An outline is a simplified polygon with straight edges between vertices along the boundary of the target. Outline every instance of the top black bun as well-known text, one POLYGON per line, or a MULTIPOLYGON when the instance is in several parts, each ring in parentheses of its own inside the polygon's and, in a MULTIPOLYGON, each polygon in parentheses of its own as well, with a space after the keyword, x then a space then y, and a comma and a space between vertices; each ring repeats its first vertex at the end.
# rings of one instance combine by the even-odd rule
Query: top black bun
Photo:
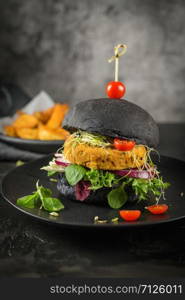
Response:
POLYGON ((124 99, 112 99, 104 98, 102 99, 96 99, 88 100, 80 102, 73 107, 70 111, 65 118, 63 122, 63 128, 71 132, 73 132, 79 129, 92 133, 98 133, 105 136, 123 138, 135 140, 137 143, 145 145, 156 148, 159 142, 159 131, 156 123, 150 114, 140 107, 135 104, 128 101, 124 99))

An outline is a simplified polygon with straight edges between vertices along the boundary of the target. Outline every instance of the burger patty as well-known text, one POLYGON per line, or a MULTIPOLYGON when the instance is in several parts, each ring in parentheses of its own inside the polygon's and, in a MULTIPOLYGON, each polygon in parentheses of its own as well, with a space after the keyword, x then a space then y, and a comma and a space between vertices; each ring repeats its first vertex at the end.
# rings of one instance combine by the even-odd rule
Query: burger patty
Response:
POLYGON ((69 137, 64 145, 64 154, 65 158, 71 162, 71 163, 81 165, 89 168, 107 170, 118 170, 132 168, 138 168, 144 165, 147 159, 147 153, 146 148, 142 145, 135 145, 133 149, 125 152, 110 148, 95 147, 87 144, 79 144, 74 141, 69 137))

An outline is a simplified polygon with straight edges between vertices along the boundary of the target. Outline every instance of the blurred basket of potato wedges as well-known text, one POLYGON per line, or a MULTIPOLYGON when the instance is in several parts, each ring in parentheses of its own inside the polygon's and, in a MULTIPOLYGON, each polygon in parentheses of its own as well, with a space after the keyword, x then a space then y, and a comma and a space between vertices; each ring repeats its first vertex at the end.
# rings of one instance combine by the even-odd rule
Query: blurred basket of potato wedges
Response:
POLYGON ((23 139, 38 140, 65 140, 69 135, 68 131, 64 130, 62 127, 62 123, 65 116, 69 109, 69 105, 57 103, 53 106, 45 110, 36 112, 32 114, 27 114, 21 111, 17 111, 17 117, 10 125, 4 126, 4 132, 7 136, 19 138, 23 139))

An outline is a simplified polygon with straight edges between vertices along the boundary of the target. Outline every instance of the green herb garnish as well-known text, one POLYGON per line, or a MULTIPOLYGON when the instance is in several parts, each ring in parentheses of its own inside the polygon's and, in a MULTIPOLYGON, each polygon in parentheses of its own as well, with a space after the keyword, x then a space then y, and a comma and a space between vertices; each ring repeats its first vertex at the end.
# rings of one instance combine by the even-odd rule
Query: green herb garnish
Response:
POLYGON ((93 169, 91 169, 86 171, 85 177, 84 179, 88 181, 90 181, 91 185, 90 189, 95 190, 105 187, 111 187, 117 184, 119 181, 118 177, 115 174, 108 171, 99 170, 93 169))
POLYGON ((164 190, 171 184, 163 182, 162 177, 158 177, 151 179, 130 178, 126 176, 122 177, 119 177, 115 174, 106 170, 88 169, 84 167, 78 165, 72 164, 65 168, 65 175, 67 180, 69 184, 73 186, 82 180, 89 181, 91 190, 97 190, 103 188, 115 188, 108 193, 108 202, 109 206, 115 209, 118 209, 123 206, 126 202, 128 198, 127 191, 126 187, 131 187, 138 199, 138 202, 149 199, 149 197, 154 196, 158 200, 162 196, 164 196, 164 190))
POLYGON ((108 203, 110 207, 114 209, 118 209, 120 208, 127 202, 128 196, 124 189, 125 183, 122 184, 122 185, 117 188, 112 190, 112 191, 109 192, 108 197, 108 203))
POLYGON ((28 195, 20 198, 18 200, 17 198, 17 203, 20 207, 21 206, 28 208, 33 208, 38 206, 39 204, 39 196, 37 192, 33 193, 32 195, 28 195))
POLYGON ((59 211, 62 209, 64 209, 64 206, 59 199, 52 197, 52 191, 49 189, 39 185, 38 181, 37 180, 36 186, 36 190, 33 194, 22 197, 18 199, 17 200, 17 205, 28 208, 45 208, 43 209, 50 212, 54 212, 59 211))
POLYGON ((69 184, 73 186, 74 185, 78 183, 84 176, 86 172, 86 169, 83 167, 79 165, 72 164, 68 166, 65 169, 65 175, 67 180, 69 184))
POLYGON ((58 172, 56 171, 47 171, 47 176, 50 177, 56 174, 58 172))
POLYGON ((119 182, 119 180, 115 174, 108 171, 99 170, 93 169, 86 169, 86 168, 79 165, 71 164, 65 168, 65 175, 68 182, 72 186, 76 184, 81 180, 90 181, 91 185, 90 189, 95 190, 105 187, 111 187, 119 182))
POLYGON ((159 178, 148 179, 150 180, 135 178, 127 178, 126 181, 126 185, 127 185, 131 186, 135 194, 137 195, 138 199, 139 202, 143 200, 147 200, 151 195, 155 196, 156 199, 158 199, 163 195, 164 197, 164 190, 168 188, 171 185, 168 183, 163 181, 162 177, 157 177, 159 178))
POLYGON ((78 131, 71 135, 73 137, 71 141, 72 141, 72 143, 88 144, 93 146, 102 147, 110 147, 111 145, 111 144, 107 139, 106 137, 98 134, 94 134, 83 131, 78 131))

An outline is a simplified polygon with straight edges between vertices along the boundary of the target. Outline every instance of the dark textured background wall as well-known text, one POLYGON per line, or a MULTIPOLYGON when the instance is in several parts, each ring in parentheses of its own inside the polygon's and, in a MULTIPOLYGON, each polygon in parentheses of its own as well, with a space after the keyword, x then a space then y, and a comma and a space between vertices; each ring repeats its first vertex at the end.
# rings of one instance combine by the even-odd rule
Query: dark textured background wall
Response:
POLYGON ((105 83, 112 79, 114 64, 108 64, 107 59, 112 56, 113 46, 120 42, 128 44, 128 52, 121 58, 120 77, 125 83, 127 87, 126 98, 140 105, 150 111, 158 121, 185 121, 185 115, 185 0, 65 0, 7 0, 0 2, 0 79, 11 80, 18 83, 32 96, 44 89, 54 98, 72 103, 88 98, 104 96, 104 89, 105 83))

